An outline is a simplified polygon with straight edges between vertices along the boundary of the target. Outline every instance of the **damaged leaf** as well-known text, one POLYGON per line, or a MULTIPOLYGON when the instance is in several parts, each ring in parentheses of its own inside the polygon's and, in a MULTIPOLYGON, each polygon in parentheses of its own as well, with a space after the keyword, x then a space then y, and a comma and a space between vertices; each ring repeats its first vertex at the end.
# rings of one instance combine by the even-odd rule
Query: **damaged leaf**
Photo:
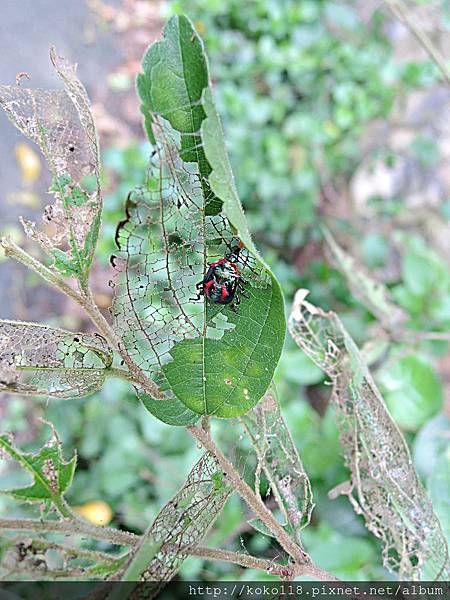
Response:
POLYGON ((164 584, 172 579, 189 553, 204 537, 221 511, 232 490, 231 486, 227 483, 218 463, 213 455, 206 452, 193 468, 182 488, 161 510, 153 523, 142 537, 140 543, 134 552, 122 576, 122 581, 148 581, 144 590, 152 595, 146 597, 155 597, 164 584))
POLYGON ((289 329, 293 338, 308 356, 327 373, 333 384, 333 403, 337 412, 340 429, 341 444, 347 465, 351 472, 351 485, 344 488, 356 512, 364 516, 368 529, 384 542, 383 557, 385 566, 398 573, 401 579, 414 580, 420 578, 445 580, 449 573, 448 547, 439 522, 414 468, 406 442, 387 410, 379 391, 355 344, 334 312, 325 312, 306 301, 307 290, 299 290, 289 321, 289 329))
POLYGON ((1 492, 23 502, 41 502, 50 501, 60 508, 63 502, 63 495, 71 485, 76 466, 77 458, 75 454, 70 461, 65 461, 62 452, 62 445, 52 425, 52 436, 45 446, 35 453, 24 452, 15 446, 8 434, 0 434, 0 440, 1 458, 7 458, 17 461, 24 470, 31 474, 33 480, 30 486, 7 490, 1 492))
POLYGON ((112 353, 105 339, 98 334, 74 333, 37 324, 13 321, 0 321, 0 391, 25 395, 41 395, 62 398, 73 398, 85 396, 99 390, 103 385, 112 362, 112 353))
MULTIPOLYGON (((258 460, 256 483, 258 483, 260 471, 264 471, 269 484, 271 493, 275 498, 283 518, 283 525, 297 543, 301 543, 300 533, 303 528, 308 525, 314 506, 312 492, 309 480, 287 427, 282 416, 275 390, 273 384, 262 400, 242 418, 242 422, 249 436, 255 450, 258 460)), ((261 526, 260 520, 256 525, 261 526)))
POLYGON ((188 18, 175 16, 166 26, 164 40, 151 46, 143 59, 143 71, 137 82, 147 132, 154 146, 148 178, 144 186, 130 194, 126 204, 126 217, 119 225, 116 238, 120 252, 112 260, 117 272, 113 313, 116 328, 133 360, 156 381, 165 396, 165 400, 153 400, 140 393, 145 406, 156 416, 174 424, 177 414, 183 413, 183 424, 195 422, 198 415, 207 414, 226 418, 242 415, 255 405, 267 390, 280 355, 285 335, 284 304, 279 284, 257 253, 250 236, 226 154, 222 130, 212 99, 206 59, 201 42, 188 18), (228 302, 211 302, 202 292, 202 281, 211 263, 232 256, 239 272, 237 287, 228 302))
POLYGON ((27 234, 41 245, 53 260, 53 268, 64 276, 77 278, 85 286, 98 235, 101 211, 101 198, 99 176, 99 151, 96 131, 86 91, 76 76, 76 66, 68 63, 52 49, 50 55, 53 66, 64 84, 64 91, 32 89, 19 86, 0 85, 0 104, 9 118, 22 133, 38 145, 47 161, 53 176, 50 192, 54 197, 54 203, 44 209, 42 228, 29 221, 23 221, 27 234))

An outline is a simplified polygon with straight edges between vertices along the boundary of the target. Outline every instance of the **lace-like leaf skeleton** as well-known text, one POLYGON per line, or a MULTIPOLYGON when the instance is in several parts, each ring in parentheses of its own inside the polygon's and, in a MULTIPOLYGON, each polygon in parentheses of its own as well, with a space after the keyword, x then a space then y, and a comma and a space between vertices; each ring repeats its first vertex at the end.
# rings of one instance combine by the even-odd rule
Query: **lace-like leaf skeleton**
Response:
POLYGON ((143 70, 137 81, 147 132, 154 147, 145 184, 127 198, 125 217, 119 224, 116 237, 119 253, 111 259, 115 268, 113 315, 116 329, 128 353, 140 368, 153 378, 165 395, 165 400, 154 400, 138 389, 139 396, 149 411, 169 424, 185 425, 194 422, 201 413, 229 418, 245 413, 259 401, 269 385, 284 342, 285 328, 283 299, 278 283, 257 252, 250 237, 224 149, 223 133, 210 95, 208 71, 202 43, 186 17, 173 17, 166 26, 164 39, 150 47, 143 60, 143 70))
POLYGON ((76 76, 76 67, 57 55, 52 47, 50 57, 56 72, 64 84, 65 90, 44 90, 21 87, 20 80, 15 86, 0 85, 0 104, 9 118, 22 133, 38 145, 49 165, 53 178, 49 191, 54 197, 54 203, 44 209, 43 226, 39 227, 33 222, 22 220, 27 235, 37 242, 52 259, 52 268, 62 275, 79 279, 82 288, 86 286, 87 276, 93 257, 99 229, 102 204, 99 179, 99 150, 96 131, 86 91, 76 76))

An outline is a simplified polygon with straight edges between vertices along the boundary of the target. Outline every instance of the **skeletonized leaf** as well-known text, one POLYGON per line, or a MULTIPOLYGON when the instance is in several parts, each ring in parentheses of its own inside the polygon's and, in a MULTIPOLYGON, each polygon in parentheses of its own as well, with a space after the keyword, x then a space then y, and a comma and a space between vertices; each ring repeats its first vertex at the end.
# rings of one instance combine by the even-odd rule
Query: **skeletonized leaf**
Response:
POLYGON ((392 328, 398 327, 407 320, 407 316, 402 309, 395 304, 388 289, 380 282, 375 280, 368 274, 364 270, 361 265, 358 265, 356 260, 342 249, 337 243, 329 231, 325 229, 323 230, 329 251, 329 255, 334 266, 343 274, 352 293, 368 310, 382 322, 392 328))
POLYGON ((12 321, 0 321, 0 391, 29 395, 42 395, 63 398, 71 398, 84 396, 93 393, 102 387, 112 362, 112 353, 105 339, 97 334, 75 333, 31 323, 12 321))
POLYGON ((1 459, 9 458, 18 462, 22 468, 31 474, 33 479, 31 485, 25 487, 8 490, 2 492, 18 500, 26 502, 36 502, 51 501, 58 504, 64 494, 71 485, 76 466, 77 459, 76 455, 68 462, 63 459, 61 442, 52 426, 52 436, 45 446, 35 453, 24 452, 15 446, 8 434, 0 434, 0 441, 1 459))
POLYGON ((241 419, 257 454, 258 460, 256 484, 258 482, 260 470, 263 470, 269 483, 271 492, 275 497, 284 519, 283 525, 296 542, 300 543, 300 532, 309 522, 314 505, 310 483, 290 434, 281 413, 275 390, 273 384, 262 400, 241 419))
MULTIPOLYGON (((243 414, 256 404, 268 388, 284 342, 285 326, 283 299, 279 285, 254 248, 236 192, 223 145, 223 136, 210 92, 207 66, 202 44, 189 20, 184 17, 173 17, 166 26, 164 40, 151 46, 143 60, 143 73, 137 78, 147 132, 154 145, 154 153, 146 185, 129 196, 126 206, 126 217, 119 225, 117 235, 120 254, 112 260, 118 270, 113 311, 116 327, 129 353, 141 368, 155 379, 165 394, 164 420, 173 424, 193 423, 201 413, 230 418, 243 414), (237 263, 241 278, 235 298, 242 301, 235 312, 231 304, 214 304, 204 296, 195 298, 210 264, 224 257, 240 245, 244 246, 238 253, 237 263), (175 423, 184 405, 183 423, 175 423)), ((150 412, 161 418, 157 403, 140 394, 150 412)))
POLYGON ((426 579, 445 579, 448 574, 449 565, 447 544, 429 499, 415 471, 406 442, 387 410, 379 391, 355 344, 334 312, 325 312, 306 301, 307 290, 299 290, 289 321, 290 333, 299 346, 326 372, 333 382, 333 397, 339 420, 342 446, 347 465, 351 471, 352 481, 342 492, 348 495, 356 511, 364 516, 368 528, 384 542, 383 560, 387 567, 399 573, 400 578, 413 580, 426 574, 426 579))
POLYGON ((163 507, 153 523, 142 537, 141 541, 124 571, 121 581, 142 581, 149 582, 145 587, 146 593, 151 592, 149 598, 155 596, 164 584, 172 579, 191 550, 202 540, 222 509, 232 490, 226 481, 217 461, 213 455, 206 452, 193 468, 181 490, 163 507))
POLYGON ((39 146, 49 165, 53 178, 50 190, 55 199, 53 204, 46 207, 43 217, 44 229, 39 229, 34 223, 24 222, 26 232, 39 243, 53 259, 53 267, 64 276, 75 277, 84 282, 91 264, 100 225, 101 203, 99 176, 99 153, 96 132, 86 91, 76 76, 76 66, 69 64, 52 49, 50 53, 52 64, 65 86, 65 91, 32 89, 15 86, 0 85, 0 104, 16 127, 39 146))

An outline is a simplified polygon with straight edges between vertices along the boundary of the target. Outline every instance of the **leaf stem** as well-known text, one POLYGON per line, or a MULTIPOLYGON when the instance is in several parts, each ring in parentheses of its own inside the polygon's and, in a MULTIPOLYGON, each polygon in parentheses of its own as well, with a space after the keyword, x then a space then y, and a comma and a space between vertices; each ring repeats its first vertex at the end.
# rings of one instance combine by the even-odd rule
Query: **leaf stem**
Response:
POLYGON ((0 519, 0 530, 23 531, 32 531, 36 533, 59 533, 67 535, 77 535, 81 537, 93 539, 108 542, 115 545, 128 546, 132 546, 137 543, 140 537, 132 533, 117 530, 107 527, 99 527, 80 520, 65 520, 55 521, 36 519, 0 519))

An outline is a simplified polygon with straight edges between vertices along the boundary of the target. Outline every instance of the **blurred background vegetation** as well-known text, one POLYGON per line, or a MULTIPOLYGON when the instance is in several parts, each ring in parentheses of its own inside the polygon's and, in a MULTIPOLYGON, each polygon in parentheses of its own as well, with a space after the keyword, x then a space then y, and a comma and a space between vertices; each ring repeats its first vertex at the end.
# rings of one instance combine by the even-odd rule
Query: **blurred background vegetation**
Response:
MULTIPOLYGON (((188 14, 205 40, 218 103, 239 191, 257 244, 281 281, 289 308, 296 288, 310 288, 312 302, 337 312, 366 355, 392 415, 408 440, 414 461, 448 536, 450 532, 450 309, 450 92, 441 82, 439 71, 407 28, 378 1, 322 0, 195 0, 151 1, 127 0, 78 2, 77 15, 69 38, 67 14, 47 16, 55 1, 37 0, 43 15, 26 24, 17 36, 24 48, 43 18, 60 20, 40 34, 42 48, 59 41, 58 51, 80 64, 80 72, 92 99, 102 142, 105 209, 94 279, 97 301, 106 311, 109 304, 109 255, 114 252, 114 231, 128 191, 143 181, 150 151, 141 130, 134 80, 144 48, 160 34, 165 18, 176 11, 188 14), (403 331, 387 331, 353 295, 344 276, 329 263, 319 227, 326 223, 340 243, 371 275, 389 287, 395 301, 408 315, 403 331)), ((55 424, 67 449, 77 447, 80 464, 68 500, 90 519, 141 532, 166 500, 176 491, 199 452, 185 431, 158 423, 140 406, 125 383, 111 380, 101 393, 77 402, 0 397, 1 429, 17 432, 17 441, 32 449, 49 433, 38 419, 43 416, 55 424)), ((338 434, 324 375, 289 340, 275 377, 284 413, 312 483, 316 504, 312 522, 303 535, 305 544, 316 563, 341 578, 374 580, 391 577, 382 566, 380 547, 345 499, 329 500, 328 492, 349 477, 339 454, 338 434)), ((1 120, 3 166, 0 211, 2 230, 27 244, 17 223, 17 214, 34 215, 46 202, 47 174, 36 153, 1 120)), ((43 287, 34 276, 3 260, 0 266, 0 298, 4 317, 40 321, 69 328, 90 328, 74 305, 43 287)), ((270 539, 256 533, 246 522, 245 508, 234 495, 209 536, 209 544, 276 558, 278 551, 270 539)), ((450 9, 448 0, 410 1, 410 13, 448 58, 449 54, 450 9)), ((256 579, 262 574, 195 558, 186 561, 179 575, 187 579, 256 579)), ((248 475, 255 469, 237 423, 215 423, 219 440, 248 475)), ((5 50, 2 57, 14 71, 44 69, 39 52, 26 63, 27 51, 17 55, 5 50)), ((9 487, 22 476, 8 464, 0 462, 0 486, 9 487)), ((0 513, 8 516, 32 514, 0 496, 0 513)), ((19 9, 11 3, 1 27, 7 30, 19 9)))

